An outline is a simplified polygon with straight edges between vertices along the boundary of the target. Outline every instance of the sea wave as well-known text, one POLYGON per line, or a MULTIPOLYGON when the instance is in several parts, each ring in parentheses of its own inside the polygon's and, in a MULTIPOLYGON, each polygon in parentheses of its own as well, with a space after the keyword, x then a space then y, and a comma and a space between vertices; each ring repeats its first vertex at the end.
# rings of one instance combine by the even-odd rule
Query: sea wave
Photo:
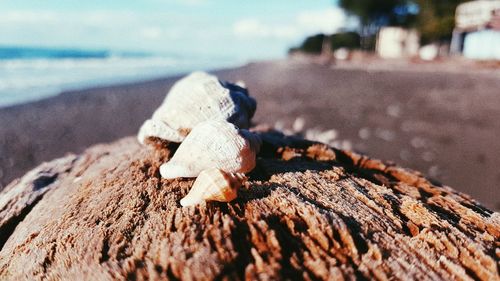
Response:
POLYGON ((154 66, 164 66, 173 65, 178 63, 182 63, 182 61, 171 58, 165 57, 130 58, 116 57, 109 57, 101 59, 91 58, 83 60, 79 59, 56 59, 58 60, 41 58, 31 59, 14 59, 0 60, 0 69, 5 71, 32 70, 62 69, 87 68, 114 68, 120 66, 128 68, 147 66, 147 67, 154 66))
POLYGON ((141 57, 150 56, 150 53, 142 52, 134 52, 124 51, 120 52, 105 50, 89 50, 81 49, 59 48, 46 48, 34 47, 0 46, 0 60, 17 59, 34 59, 38 58, 55 59, 88 59, 95 58, 100 59, 112 57, 141 57))
POLYGON ((237 60, 227 59, 219 59, 215 60, 197 57, 187 57, 158 55, 138 56, 119 56, 114 55, 101 58, 94 57, 80 58, 64 58, 58 57, 57 59, 45 57, 0 59, 0 106, 6 106, 38 99, 57 94, 62 91, 126 82, 132 82, 178 74, 200 69, 211 69, 238 65, 237 60))

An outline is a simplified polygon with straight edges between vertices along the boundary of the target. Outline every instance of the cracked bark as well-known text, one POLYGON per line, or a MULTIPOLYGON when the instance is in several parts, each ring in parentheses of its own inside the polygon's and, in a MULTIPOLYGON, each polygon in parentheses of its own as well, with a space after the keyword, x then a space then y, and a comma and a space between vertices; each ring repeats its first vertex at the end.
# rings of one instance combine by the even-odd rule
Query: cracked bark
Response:
POLYGON ((427 180, 418 173, 352 153, 333 149, 296 138, 286 138, 277 133, 266 133, 256 169, 250 175, 250 183, 240 191, 239 198, 230 203, 210 203, 183 209, 178 202, 188 191, 194 181, 189 179, 162 180, 157 169, 172 154, 168 149, 154 150, 139 146, 133 138, 127 138, 112 144, 92 147, 79 156, 72 155, 44 164, 13 183, 0 194, 0 231, 2 242, 0 257, 0 280, 73 279, 99 280, 148 279, 257 279, 264 280, 300 278, 310 280, 343 279, 498 280, 500 252, 500 215, 485 208, 466 195, 427 180))

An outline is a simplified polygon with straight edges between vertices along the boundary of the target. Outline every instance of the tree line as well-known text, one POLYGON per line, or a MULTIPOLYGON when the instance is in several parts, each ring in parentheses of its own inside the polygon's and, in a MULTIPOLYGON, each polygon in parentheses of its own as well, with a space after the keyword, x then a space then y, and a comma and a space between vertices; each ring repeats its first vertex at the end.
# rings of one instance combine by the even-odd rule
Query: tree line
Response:
POLYGON ((357 17, 359 21, 359 29, 355 32, 342 32, 327 38, 321 34, 308 37, 299 48, 290 49, 292 51, 298 49, 309 53, 321 52, 321 48, 325 38, 331 42, 332 50, 336 46, 344 47, 350 49, 360 48, 366 50, 373 50, 375 46, 375 36, 382 26, 398 26, 408 28, 414 28, 419 32, 421 44, 435 43, 445 43, 450 42, 455 21, 454 19, 456 7, 461 3, 471 1, 469 0, 354 0, 339 0, 338 4, 342 8, 350 15, 357 17))

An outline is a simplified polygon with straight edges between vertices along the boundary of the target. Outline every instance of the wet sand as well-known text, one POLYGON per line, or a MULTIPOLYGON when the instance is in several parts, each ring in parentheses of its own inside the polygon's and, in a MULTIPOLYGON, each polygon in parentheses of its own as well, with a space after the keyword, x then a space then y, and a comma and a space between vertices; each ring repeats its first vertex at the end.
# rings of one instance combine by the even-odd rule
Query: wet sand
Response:
MULTIPOLYGON (((281 61, 254 63, 235 69, 216 71, 217 75, 224 79, 245 81, 251 93, 259 102, 254 122, 292 128, 297 119, 305 121, 305 129, 335 130, 336 136, 335 142, 376 158, 393 161, 402 166, 419 170, 429 177, 469 194, 490 208, 500 209, 500 76, 495 72, 454 69, 435 71, 427 66, 397 66, 369 67, 347 65, 333 66, 321 65, 300 61, 285 60, 281 61)), ((111 141, 124 136, 135 134, 143 121, 151 115, 177 77, 139 83, 98 88, 64 93, 55 97, 36 102, 0 109, 0 185, 4 186, 41 162, 62 156, 69 152, 80 152, 92 144, 111 141)))

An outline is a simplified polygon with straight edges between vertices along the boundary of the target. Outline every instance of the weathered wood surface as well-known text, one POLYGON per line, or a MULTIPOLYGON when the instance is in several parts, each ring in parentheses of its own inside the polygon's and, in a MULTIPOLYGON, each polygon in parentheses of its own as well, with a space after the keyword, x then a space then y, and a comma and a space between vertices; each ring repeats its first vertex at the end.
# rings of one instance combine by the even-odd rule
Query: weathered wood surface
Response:
POLYGON ((284 138, 278 134, 264 134, 264 146, 258 160, 258 166, 250 176, 251 182, 241 191, 238 199, 230 203, 210 203, 183 209, 178 202, 188 191, 193 181, 188 179, 162 180, 159 175, 159 166, 170 154, 169 150, 155 150, 142 147, 131 137, 109 145, 98 145, 77 156, 71 155, 42 165, 5 189, 0 195, 0 280, 56 280, 191 279, 203 280, 244 279, 298 279, 317 280, 344 279, 499 280, 500 238, 500 215, 483 207, 467 196, 448 187, 429 182, 418 173, 347 152, 339 151, 297 139, 284 138))

